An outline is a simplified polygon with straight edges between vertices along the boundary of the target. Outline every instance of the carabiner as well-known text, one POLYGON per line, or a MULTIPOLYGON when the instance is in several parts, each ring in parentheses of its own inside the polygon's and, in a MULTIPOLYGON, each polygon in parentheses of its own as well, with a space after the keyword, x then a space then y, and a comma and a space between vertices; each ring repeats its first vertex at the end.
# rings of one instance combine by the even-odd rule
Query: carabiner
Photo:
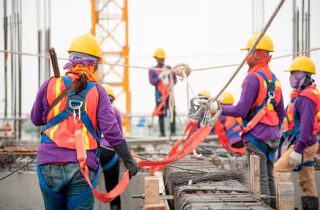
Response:
POLYGON ((80 100, 79 105, 75 105, 75 107, 72 103, 70 99, 69 104, 69 105, 73 110, 73 114, 74 122, 79 122, 81 119, 81 107, 83 106, 83 102, 81 101, 80 100), (76 112, 78 109, 78 119, 75 117, 77 116, 76 112))

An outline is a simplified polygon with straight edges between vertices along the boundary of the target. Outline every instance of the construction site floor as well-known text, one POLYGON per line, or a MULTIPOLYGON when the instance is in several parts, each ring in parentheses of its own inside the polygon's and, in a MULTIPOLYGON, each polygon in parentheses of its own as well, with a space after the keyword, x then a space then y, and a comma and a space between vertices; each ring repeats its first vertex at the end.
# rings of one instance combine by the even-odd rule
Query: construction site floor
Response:
MULTIPOLYGON (((0 182, 0 210, 41 210, 45 209, 42 197, 40 190, 37 176, 36 172, 20 172, 22 173, 17 173, 5 179, 0 182)), ((140 199, 133 199, 130 195, 143 194, 144 192, 144 177, 148 174, 144 173, 140 173, 131 179, 129 184, 125 192, 121 195, 122 209, 126 210, 141 210, 140 205, 143 201, 140 199)), ((96 200, 94 210, 109 210, 109 204, 105 204, 100 202, 96 200)), ((105 192, 104 181, 103 174, 100 174, 99 182, 96 188, 104 192, 105 192)), ((10 172, 1 172, 0 177, 6 176, 10 172)))

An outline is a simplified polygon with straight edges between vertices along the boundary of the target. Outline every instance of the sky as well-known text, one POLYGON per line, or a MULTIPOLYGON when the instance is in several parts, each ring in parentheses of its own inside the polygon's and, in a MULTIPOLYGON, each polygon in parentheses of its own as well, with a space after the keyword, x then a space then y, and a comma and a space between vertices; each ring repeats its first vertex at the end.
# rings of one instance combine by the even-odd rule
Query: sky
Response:
MULTIPOLYGON (((129 34, 130 64, 148 67, 155 65, 155 61, 152 57, 155 49, 160 47, 165 49, 167 56, 166 63, 172 66, 182 62, 189 64, 193 68, 197 68, 240 63, 246 54, 238 49, 243 48, 252 34, 252 23, 251 0, 138 0, 129 0, 129 34)), ((52 4, 51 37, 51 45, 55 47, 58 56, 67 57, 67 50, 74 37, 90 31, 91 25, 91 5, 89 0, 53 0, 52 4)), ((147 70, 134 69, 130 68, 131 110, 133 114, 143 114, 150 115, 155 107, 154 92, 154 87, 149 83, 147 70)), ((292 1, 286 1, 267 32, 273 40, 275 51, 274 56, 291 53, 292 45, 292 1)), ((221 89, 235 70, 235 66, 230 68, 217 69, 192 73, 189 78, 190 85, 196 94, 203 89, 208 89, 214 96, 221 89)), ((37 53, 37 21, 36 0, 22 1, 22 52, 37 53)), ((22 85, 22 107, 24 115, 30 113, 37 91, 37 81, 38 75, 37 58, 23 56, 22 61, 23 80, 22 85)), ((292 57, 270 61, 270 67, 281 81, 285 103, 289 102, 289 94, 291 90, 288 79, 290 75, 282 71, 289 68, 292 57)), ((311 48, 320 47, 320 29, 319 25, 320 17, 320 1, 311 0, 311 48)), ((186 85, 185 81, 179 81, 175 88, 176 108, 179 113, 187 113, 186 85)), ((248 67, 246 64, 227 89, 238 101, 241 91, 241 84, 246 74, 248 67)), ((267 21, 279 1, 275 0, 267 0, 265 4, 265 21, 267 21)), ((320 73, 320 51, 311 52, 311 57, 316 64, 316 68, 320 73)), ((3 90, 3 53, 0 53, 0 90, 3 90)), ((3 26, 3 0, 0 0, 0 26, 3 26)), ((3 91, 0 91, 0 116, 3 112, 3 91)), ((3 49, 3 28, 0 27, 0 49, 3 49)), ((320 86, 319 73, 313 77, 320 86)), ((123 101, 119 100, 115 105, 123 108, 123 101)), ((60 61, 60 70, 66 61, 60 61)))

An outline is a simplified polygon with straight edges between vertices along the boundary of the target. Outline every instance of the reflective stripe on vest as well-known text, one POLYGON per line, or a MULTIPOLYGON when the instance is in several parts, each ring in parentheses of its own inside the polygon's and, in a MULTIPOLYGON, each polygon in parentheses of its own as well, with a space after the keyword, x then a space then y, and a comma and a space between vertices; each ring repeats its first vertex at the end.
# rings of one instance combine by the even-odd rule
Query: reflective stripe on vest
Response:
MULTIPOLYGON (((67 102, 68 97, 72 97, 74 95, 74 91, 62 99, 48 114, 46 127, 43 132, 41 142, 48 142, 48 138, 57 144, 58 147, 68 148, 71 149, 75 149, 74 138, 74 119, 66 110, 69 105, 67 102)), ((96 83, 88 82, 87 88, 82 92, 78 94, 85 98, 85 101, 83 111, 81 115, 81 122, 80 120, 86 150, 90 150, 98 148, 99 135, 97 135, 97 122, 96 118, 99 99, 99 95, 96 83)), ((65 76, 61 78, 51 78, 48 85, 47 90, 47 99, 50 106, 57 96, 58 97, 65 88, 73 82, 69 76, 65 76)))

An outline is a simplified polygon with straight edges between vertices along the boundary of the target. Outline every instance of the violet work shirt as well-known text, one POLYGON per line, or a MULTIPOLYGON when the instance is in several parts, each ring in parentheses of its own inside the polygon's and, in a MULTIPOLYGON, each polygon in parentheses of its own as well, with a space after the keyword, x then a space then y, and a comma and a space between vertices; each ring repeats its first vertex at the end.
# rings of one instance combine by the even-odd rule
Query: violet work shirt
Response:
POLYGON ((310 99, 306 97, 302 96, 298 96, 296 103, 296 110, 299 114, 300 118, 299 120, 300 124, 300 132, 298 141, 294 141, 293 144, 295 145, 295 149, 294 150, 298 153, 302 154, 305 148, 309 146, 311 146, 317 142, 317 136, 313 134, 314 121, 314 117, 316 113, 316 106, 314 102, 310 99))
MULTIPOLYGON (((121 116, 119 110, 113 107, 112 107, 114 114, 115 118, 116 116, 117 123, 122 133, 122 123, 121 116)), ((111 147, 111 146, 108 141, 103 135, 101 139, 101 144, 102 146, 111 147)))
MULTIPOLYGON (((122 134, 121 130, 113 113, 109 97, 105 89, 101 85, 97 84, 98 91, 99 95, 99 102, 98 106, 97 115, 98 126, 101 132, 107 140, 111 147, 116 147, 121 144, 125 140, 122 134)), ((51 163, 62 162, 77 162, 76 151, 71 149, 63 148, 58 147, 53 141, 51 142, 41 143, 38 148, 37 158, 39 166, 40 165, 51 163)), ((47 100, 47 87, 50 79, 47 79, 41 86, 37 94, 36 99, 33 106, 30 117, 33 124, 37 126, 42 126, 46 124, 47 113, 49 108, 49 104, 47 100)), ((91 150, 92 151, 87 151, 87 163, 90 168, 97 170, 99 164, 99 160, 95 152, 91 150)))
MULTIPOLYGON (((227 105, 222 105, 222 114, 227 116, 240 117, 244 117, 249 114, 250 110, 256 99, 259 91, 259 81, 255 74, 249 74, 245 79, 243 85, 240 99, 239 103, 233 106, 227 105)), ((286 113, 284 107, 283 98, 281 94, 281 99, 277 106, 274 108, 277 113, 279 120, 279 126, 270 126, 260 123, 257 124, 250 132, 250 133, 255 139, 259 141, 264 142, 280 138, 280 129, 284 118, 286 113)), ((243 140, 245 144, 250 141, 248 137, 247 134, 244 134, 243 140)))

